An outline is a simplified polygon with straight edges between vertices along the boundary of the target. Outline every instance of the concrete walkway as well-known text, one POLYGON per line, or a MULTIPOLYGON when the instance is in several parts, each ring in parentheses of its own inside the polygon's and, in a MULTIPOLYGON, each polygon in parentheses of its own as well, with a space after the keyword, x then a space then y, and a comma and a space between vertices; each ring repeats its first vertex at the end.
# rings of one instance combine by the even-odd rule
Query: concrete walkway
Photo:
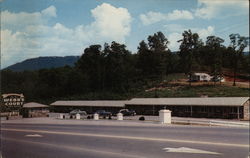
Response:
MULTIPOLYGON (((197 125, 201 125, 216 126, 226 126, 249 127, 249 121, 234 120, 226 119, 218 119, 202 118, 198 118, 180 117, 172 117, 172 123, 177 124, 197 125)), ((158 122, 159 118, 158 116, 144 116, 146 121, 151 121, 158 122)), ((124 117, 125 120, 138 120, 140 116, 135 116, 133 117, 124 117)))
MULTIPOLYGON (((97 121, 90 119, 79 120, 73 119, 59 119, 59 114, 55 114, 53 113, 49 116, 51 117, 33 118, 26 118, 11 120, 2 120, 1 123, 12 123, 43 124, 59 124, 86 125, 102 125, 123 126, 165 126, 158 121, 159 117, 157 116, 143 116, 145 117, 145 121, 139 121, 139 117, 142 117, 140 116, 125 116, 123 121, 118 121, 116 117, 112 117, 112 120, 106 119, 101 119, 97 121)), ((249 121, 232 120, 220 119, 195 118, 176 117, 172 117, 172 122, 171 126, 176 125, 189 125, 210 126, 219 126, 234 127, 238 127, 249 128, 249 121)))
POLYGON ((73 119, 63 119, 47 117, 42 117, 44 118, 26 118, 15 120, 5 120, 0 122, 3 124, 7 123, 10 124, 20 124, 18 123, 25 124, 46 124, 69 125, 93 125, 112 126, 160 126, 164 125, 154 121, 136 121, 126 120, 120 121, 112 119, 113 120, 105 119, 96 120, 90 119, 79 120, 73 119))

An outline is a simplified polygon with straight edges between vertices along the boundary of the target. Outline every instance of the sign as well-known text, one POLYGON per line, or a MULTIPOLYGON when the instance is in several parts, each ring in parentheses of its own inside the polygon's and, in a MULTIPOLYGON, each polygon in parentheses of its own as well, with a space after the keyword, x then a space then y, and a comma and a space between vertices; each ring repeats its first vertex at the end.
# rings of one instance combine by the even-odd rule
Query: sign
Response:
POLYGON ((23 94, 3 94, 2 97, 2 102, 3 106, 11 108, 21 108, 23 106, 24 102, 24 98, 23 94))

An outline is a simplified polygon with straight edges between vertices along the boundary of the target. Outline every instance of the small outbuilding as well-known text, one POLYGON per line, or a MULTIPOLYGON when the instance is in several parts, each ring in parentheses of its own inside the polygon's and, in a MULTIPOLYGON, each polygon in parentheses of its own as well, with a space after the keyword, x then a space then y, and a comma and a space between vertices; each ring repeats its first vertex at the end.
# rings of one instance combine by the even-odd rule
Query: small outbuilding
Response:
POLYGON ((191 81, 207 81, 205 82, 211 81, 212 78, 213 77, 206 73, 195 73, 191 75, 191 81))
POLYGON ((49 113, 49 106, 47 105, 42 104, 34 102, 29 102, 31 103, 26 103, 23 105, 22 112, 23 117, 47 117, 49 113))

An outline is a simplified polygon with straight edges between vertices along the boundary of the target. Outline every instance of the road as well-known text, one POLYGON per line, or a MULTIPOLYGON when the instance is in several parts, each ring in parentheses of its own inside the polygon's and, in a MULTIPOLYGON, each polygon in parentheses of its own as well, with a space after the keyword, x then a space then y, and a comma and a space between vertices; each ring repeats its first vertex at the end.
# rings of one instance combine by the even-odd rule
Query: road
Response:
POLYGON ((153 126, 122 126, 83 125, 78 125, 34 124, 12 124, 4 123, 1 128, 1 141, 2 157, 5 158, 201 158, 218 158, 222 157, 229 158, 247 158, 249 153, 249 136, 248 129, 241 128, 237 128, 189 126, 161 126, 157 127, 153 126))

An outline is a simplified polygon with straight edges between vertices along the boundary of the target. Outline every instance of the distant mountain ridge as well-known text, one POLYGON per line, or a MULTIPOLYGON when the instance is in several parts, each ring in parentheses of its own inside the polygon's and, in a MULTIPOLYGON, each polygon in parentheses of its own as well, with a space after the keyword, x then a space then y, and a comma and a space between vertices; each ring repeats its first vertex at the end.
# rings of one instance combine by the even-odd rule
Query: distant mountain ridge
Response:
POLYGON ((70 66, 74 66, 75 62, 81 57, 77 56, 67 56, 63 57, 57 56, 53 56, 51 57, 40 57, 28 59, 23 61, 19 63, 14 64, 5 68, 4 69, 4 70, 8 69, 9 70, 20 72, 21 71, 26 71, 24 70, 30 71, 37 70, 45 68, 53 68, 62 67, 67 65, 70 66))

